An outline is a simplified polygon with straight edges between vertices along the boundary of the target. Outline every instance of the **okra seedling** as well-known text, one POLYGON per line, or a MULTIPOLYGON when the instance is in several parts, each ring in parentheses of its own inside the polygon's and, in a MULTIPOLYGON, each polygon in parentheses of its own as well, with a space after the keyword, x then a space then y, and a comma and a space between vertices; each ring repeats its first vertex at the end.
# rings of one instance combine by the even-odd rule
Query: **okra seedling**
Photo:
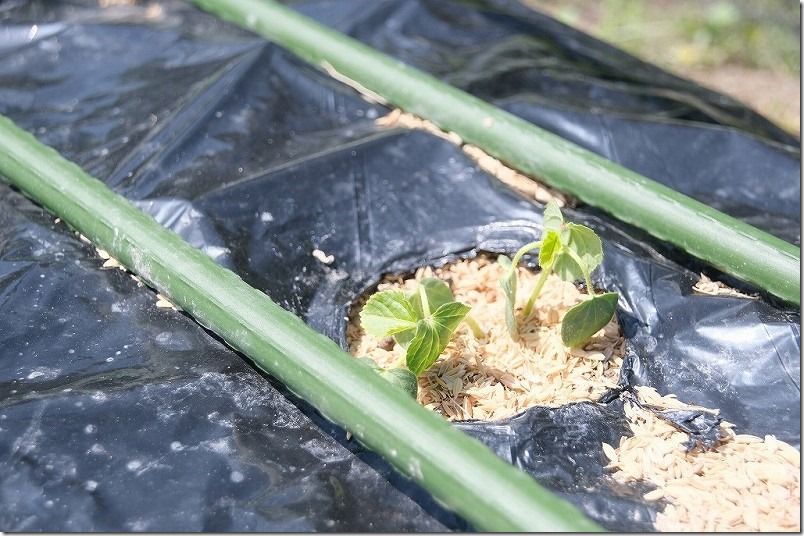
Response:
POLYGON ((387 290, 371 295, 360 314, 361 324, 367 332, 380 339, 393 335, 397 342, 406 349, 406 354, 389 369, 383 369, 374 363, 373 367, 388 380, 404 389, 415 397, 417 392, 417 377, 431 366, 447 346, 455 331, 462 321, 467 322, 476 337, 483 338, 485 334, 468 314, 470 307, 455 301, 452 292, 444 282, 435 278, 424 278, 413 292, 406 294, 400 290, 387 290))
POLYGON ((545 208, 543 225, 544 229, 541 240, 529 243, 519 249, 512 260, 502 254, 497 260, 506 271, 500 282, 507 300, 506 321, 509 331, 514 339, 518 337, 517 322, 515 314, 517 285, 516 268, 523 256, 531 250, 539 249, 539 263, 541 270, 536 286, 523 310, 523 319, 528 317, 539 294, 550 273, 554 273, 567 282, 583 278, 591 298, 573 307, 563 316, 561 332, 562 340, 566 346, 577 346, 583 343, 608 323, 614 315, 618 299, 617 293, 611 292, 596 295, 589 275, 603 260, 602 243, 594 231, 583 225, 565 222, 557 203, 552 199, 545 208))

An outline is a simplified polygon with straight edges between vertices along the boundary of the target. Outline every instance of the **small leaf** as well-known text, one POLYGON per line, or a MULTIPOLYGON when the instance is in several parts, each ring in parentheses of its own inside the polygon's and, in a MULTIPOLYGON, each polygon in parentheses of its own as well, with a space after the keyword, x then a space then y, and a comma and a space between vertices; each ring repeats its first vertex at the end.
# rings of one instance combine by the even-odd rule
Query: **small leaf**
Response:
POLYGON ((499 280, 506 298, 505 317, 508 330, 513 338, 517 338, 518 334, 515 313, 517 286, 517 278, 516 269, 512 264, 511 259, 504 255, 499 255, 496 261, 502 266, 505 271, 505 275, 499 280))
POLYGON ((581 345, 610 321, 616 310, 619 295, 613 291, 596 296, 573 307, 566 313, 562 321, 561 334, 563 342, 566 346, 572 347, 581 345))
POLYGON ((544 230, 543 235, 544 237, 548 231, 559 231, 564 223, 564 219, 557 202, 553 198, 547 204, 544 211, 543 222, 543 226, 544 230))
MULTIPOLYGON (((424 288, 430 311, 438 309, 441 305, 455 301, 453 294, 448 285, 442 280, 435 278, 423 278, 418 285, 424 288)), ((407 296, 414 310, 420 318, 423 318, 423 313, 420 294, 418 288, 407 296)))
POLYGON ((549 269, 555 263, 556 255, 560 253, 562 246, 559 236, 559 233, 551 230, 547 232, 542 245, 539 251, 539 265, 544 269, 549 269))
POLYGON ((570 238, 566 246, 572 248, 584 262, 589 272, 593 270, 603 262, 603 255, 602 242, 595 232, 590 228, 579 224, 569 223, 570 238))
POLYGON ((402 368, 391 368, 380 372, 380 376, 382 377, 391 383, 398 386, 415 399, 418 391, 418 383, 416 375, 408 369, 402 368))
POLYGON ((408 330, 415 329, 419 318, 414 311, 409 301, 401 290, 387 290, 372 295, 364 306, 360 314, 362 327, 369 333, 378 338, 382 338, 408 330))
MULTIPOLYGON (((435 278, 423 278, 419 283, 417 288, 413 291, 407 294, 412 307, 418 318, 424 318, 419 287, 424 288, 430 311, 433 311, 445 303, 449 303, 454 301, 454 297, 448 285, 442 280, 435 278)), ((395 337, 397 341, 402 347, 407 349, 415 334, 415 330, 411 329, 397 333, 395 337)))
POLYGON ((413 338, 408 345, 406 353, 406 364, 409 370, 418 376, 431 365, 435 362, 446 344, 442 347, 438 332, 432 324, 422 319, 418 324, 413 338))
POLYGON ((406 356, 406 363, 409 370, 418 376, 433 364, 444 350, 452 337, 454 331, 471 308, 459 302, 453 302, 441 305, 429 319, 420 320, 417 324, 415 334, 407 349, 406 356))
MULTIPOLYGON (((603 260, 602 242, 592 229, 578 224, 568 223, 563 234, 568 237, 562 246, 573 250, 580 258, 588 272, 594 270, 603 260)), ((583 269, 578 264, 563 248, 555 257, 553 269, 557 275, 566 281, 573 281, 583 277, 583 269)))

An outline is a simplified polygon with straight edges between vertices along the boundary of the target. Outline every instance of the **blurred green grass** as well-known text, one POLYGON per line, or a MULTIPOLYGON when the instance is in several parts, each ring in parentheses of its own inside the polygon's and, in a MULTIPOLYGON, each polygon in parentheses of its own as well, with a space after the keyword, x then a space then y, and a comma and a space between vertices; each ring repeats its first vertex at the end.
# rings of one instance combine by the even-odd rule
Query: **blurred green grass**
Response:
POLYGON ((790 0, 521 0, 526 4, 645 60, 737 98, 794 133, 800 132, 800 52, 801 44, 800 3, 790 0))

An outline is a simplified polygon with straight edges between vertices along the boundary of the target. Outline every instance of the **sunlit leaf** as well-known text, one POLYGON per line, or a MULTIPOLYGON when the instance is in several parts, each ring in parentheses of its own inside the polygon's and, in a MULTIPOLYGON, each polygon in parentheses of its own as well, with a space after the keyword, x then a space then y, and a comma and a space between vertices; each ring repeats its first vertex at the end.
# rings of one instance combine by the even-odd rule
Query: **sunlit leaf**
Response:
POLYGON ((543 243, 539 251, 539 265, 544 269, 549 269, 555 263, 556 255, 560 253, 562 245, 559 237, 559 233, 551 230, 547 232, 547 233, 543 240, 543 243))
POLYGON ((444 350, 449 342, 454 331, 471 308, 458 302, 453 302, 441 305, 428 319, 420 320, 417 324, 414 336, 407 348, 406 357, 406 363, 409 370, 418 376, 433 364, 444 350))
POLYGON ((362 327, 369 333, 378 338, 382 338, 408 330, 415 329, 419 319, 405 295, 401 290, 389 290, 373 294, 364 306, 360 314, 362 327))
POLYGON ((554 256, 553 270, 560 278, 566 281, 573 281, 583 277, 583 270, 576 260, 566 251, 567 248, 572 249, 583 263, 589 273, 602 262, 603 257, 602 244, 599 238, 592 229, 578 224, 568 223, 564 232, 567 237, 567 241, 562 243, 562 249, 554 256))

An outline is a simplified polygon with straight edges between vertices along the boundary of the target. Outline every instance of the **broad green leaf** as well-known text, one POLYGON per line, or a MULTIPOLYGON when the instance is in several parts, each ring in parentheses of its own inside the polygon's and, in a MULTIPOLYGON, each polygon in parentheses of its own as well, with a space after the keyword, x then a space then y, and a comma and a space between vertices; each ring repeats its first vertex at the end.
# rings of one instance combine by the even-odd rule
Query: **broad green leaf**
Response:
POLYGON ((562 321, 561 334, 563 342, 566 346, 572 347, 581 345, 610 321, 616 310, 618 299, 618 294, 614 292, 609 292, 594 297, 571 308, 565 315, 562 321))
MULTIPOLYGON (((424 288, 430 311, 434 311, 444 304, 455 301, 453 294, 448 285, 442 280, 435 278, 424 278, 419 282, 418 286, 424 288)), ((407 295, 413 309, 421 319, 424 317, 419 290, 417 286, 417 289, 407 295)))
MULTIPOLYGON (((580 258, 584 264, 586 269, 589 273, 602 263, 603 257, 602 244, 599 238, 593 230, 583 225, 568 223, 564 233, 568 237, 562 246, 573 250, 580 258)), ((572 281, 583 277, 583 271, 576 261, 565 251, 561 250, 555 257, 553 269, 557 275, 566 281, 572 281)))
MULTIPOLYGON (((445 303, 449 303, 454 301, 454 297, 448 285, 442 280, 435 278, 423 278, 419 283, 416 289, 407 295, 412 307, 418 318, 424 318, 419 287, 424 288, 428 303, 429 310, 432 312, 445 303)), ((415 330, 406 330, 395 335, 397 342, 404 348, 408 347, 415 334, 415 330)))
POLYGON ((406 363, 409 370, 418 376, 433 364, 444 350, 452 337, 454 331, 471 308, 458 302, 453 302, 441 305, 429 319, 420 320, 417 324, 415 334, 408 346, 406 354, 406 363))
POLYGON ((554 262, 557 254, 560 253, 562 245, 559 237, 559 233, 551 230, 547 232, 542 245, 539 251, 539 265, 544 269, 550 269, 554 262))
POLYGON ((417 377, 414 373, 407 369, 401 368, 391 368, 380 372, 380 376, 382 377, 391 383, 398 386, 415 399, 417 395, 418 387, 417 377))
POLYGON ((543 226, 544 230, 543 235, 544 237, 548 231, 559 231, 561 228, 564 222, 563 216, 556 201, 551 199, 547 204, 544 211, 543 222, 543 226))
POLYGON ((499 280, 505 295, 506 299, 505 317, 508 330, 512 337, 516 338, 518 335, 515 313, 517 286, 517 277, 516 270, 512 263, 511 259, 504 255, 499 255, 496 261, 502 266, 505 271, 504 276, 499 280))
POLYGON ((408 330, 415 329, 419 319, 405 295, 401 290, 387 290, 372 295, 364 306, 360 314, 361 324, 366 331, 377 338, 382 338, 408 330))
POLYGON ((472 308, 459 302, 452 302, 441 305, 432 315, 432 321, 442 329, 450 331, 450 337, 466 315, 472 308))
POLYGON ((566 245, 574 250, 581 258, 584 262, 589 272, 593 270, 603 262, 603 256, 602 243, 600 239, 594 231, 588 227, 579 224, 569 223, 568 228, 570 232, 570 239, 566 245))

